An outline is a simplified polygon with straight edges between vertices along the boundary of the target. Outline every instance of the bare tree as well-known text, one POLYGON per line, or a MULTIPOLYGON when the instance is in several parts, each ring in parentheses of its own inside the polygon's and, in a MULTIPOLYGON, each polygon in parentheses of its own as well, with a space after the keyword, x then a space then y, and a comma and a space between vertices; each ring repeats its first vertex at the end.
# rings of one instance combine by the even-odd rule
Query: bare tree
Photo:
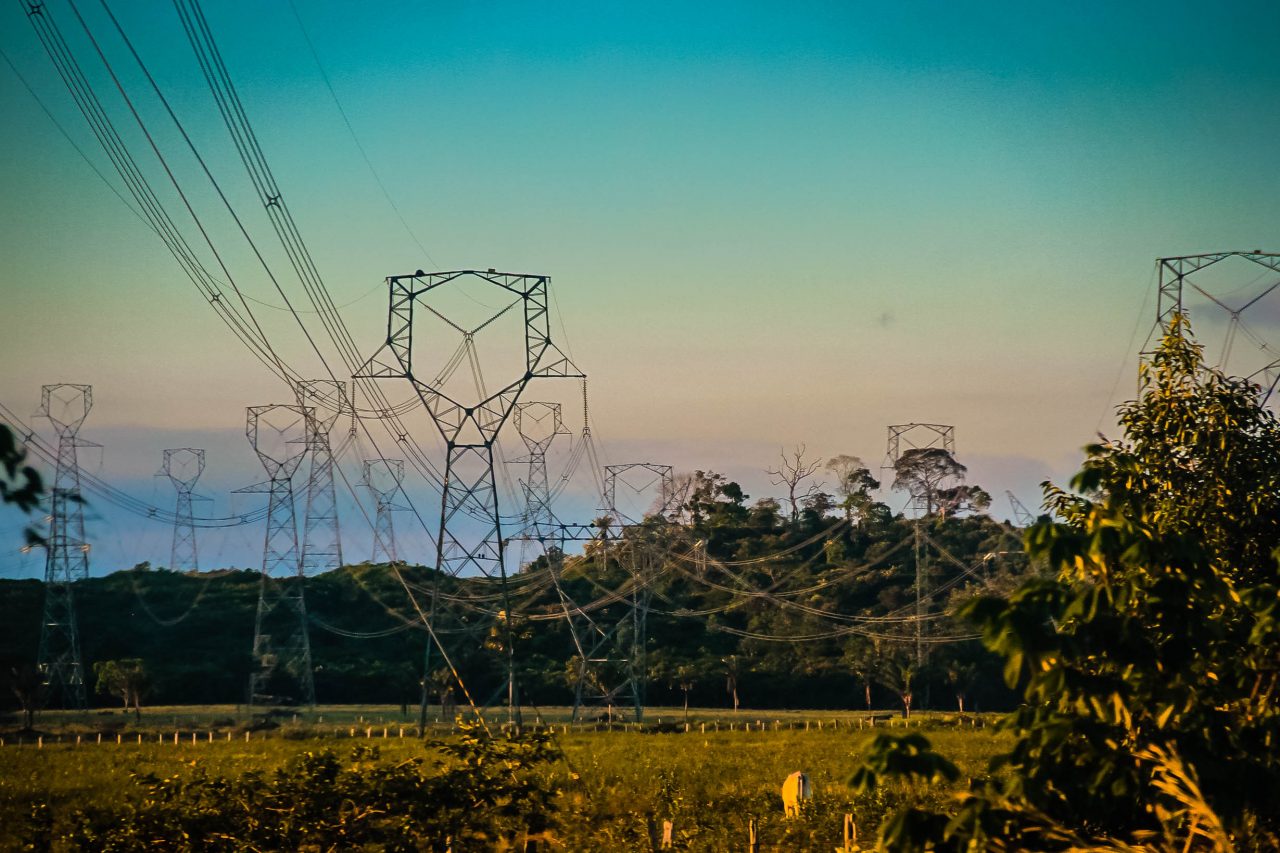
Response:
POLYGON ((770 475, 772 484, 779 486, 787 486, 790 509, 790 518, 793 525, 797 520, 801 501, 821 488, 822 483, 813 483, 802 490, 802 484, 813 476, 822 465, 820 460, 809 461, 805 460, 806 446, 802 444, 797 446, 791 454, 780 450, 780 465, 776 468, 766 469, 766 473, 770 475))

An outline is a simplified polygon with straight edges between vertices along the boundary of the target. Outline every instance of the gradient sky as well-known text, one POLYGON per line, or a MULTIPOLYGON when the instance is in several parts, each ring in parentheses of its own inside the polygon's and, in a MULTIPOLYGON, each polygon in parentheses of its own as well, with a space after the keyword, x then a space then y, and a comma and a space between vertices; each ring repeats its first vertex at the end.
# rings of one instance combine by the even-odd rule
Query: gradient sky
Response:
MULTIPOLYGON (((1154 257, 1227 249, 1280 250, 1276 157, 1280 136, 1280 6, 1274 3, 786 3, 545 3, 347 4, 294 0, 323 65, 368 155, 427 254, 409 236, 380 192, 331 98, 288 2, 207 4, 206 13, 280 184, 354 336, 372 352, 385 332, 384 276, 420 269, 493 268, 551 274, 571 353, 591 377, 592 413, 607 463, 648 460, 726 472, 756 497, 776 492, 763 473, 781 447, 804 442, 815 456, 853 453, 880 464, 886 424, 928 420, 956 425, 958 455, 1007 517, 1006 488, 1034 507, 1041 479, 1067 477, 1097 430, 1113 430, 1112 407, 1133 393, 1137 353, 1154 316, 1154 257)), ((0 399, 24 415, 35 411, 42 383, 92 383, 97 401, 82 434, 106 446, 85 465, 147 500, 171 501, 169 486, 154 478, 162 447, 205 446, 211 511, 228 511, 227 490, 262 478, 243 436, 243 407, 283 399, 286 392, 224 329, 158 242, 78 155, 8 66, 0 67, 0 272, 5 304, 0 399)), ((112 5, 274 265, 281 260, 169 5, 119 0, 112 5)), ((96 2, 79 5, 151 121, 249 295, 280 304, 147 96, 96 2)), ((120 186, 16 5, 0 6, 0 46, 79 146, 120 186)), ((167 532, 99 506, 94 573, 167 556, 167 532)), ((157 186, 163 178, 92 57, 65 0, 48 3, 157 186)), ((318 375, 318 366, 286 313, 262 306, 258 314, 289 361, 318 375)), ((242 530, 206 549, 207 561, 251 563, 261 532, 242 530)), ((43 567, 4 548, 0 576, 39 574, 43 567)), ((4 509, 0 532, 15 543, 22 517, 4 509)), ((571 492, 563 516, 583 516, 592 502, 571 492)), ((574 402, 572 387, 531 394, 574 402)), ((357 557, 369 537, 352 525, 357 557)), ((1279 311, 1258 328, 1280 328, 1279 311)))

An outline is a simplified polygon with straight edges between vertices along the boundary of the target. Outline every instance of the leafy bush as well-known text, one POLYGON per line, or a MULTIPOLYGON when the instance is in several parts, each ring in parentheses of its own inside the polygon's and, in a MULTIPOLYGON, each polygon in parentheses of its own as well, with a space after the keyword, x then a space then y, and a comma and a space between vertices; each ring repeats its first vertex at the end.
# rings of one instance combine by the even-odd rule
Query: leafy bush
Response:
POLYGON ((343 761, 331 750, 305 752, 271 774, 251 771, 233 779, 209 775, 196 760, 189 763, 189 772, 167 776, 143 775, 133 777, 144 793, 137 803, 78 811, 66 829, 56 830, 47 806, 34 807, 25 841, 29 849, 63 848, 126 851, 160 849, 180 851, 295 851, 370 848, 388 850, 504 850, 519 834, 543 832, 548 826, 556 793, 545 770, 553 754, 547 734, 490 736, 477 725, 463 724, 461 738, 433 745, 447 757, 440 767, 426 768, 418 756, 393 764, 383 761, 376 746, 357 745, 343 761))
MULTIPOLYGON (((913 808, 901 811, 881 827, 880 844, 891 850, 1280 850, 1280 713, 1276 702, 1280 681, 1280 423, 1257 403, 1257 387, 1207 369, 1181 318, 1175 318, 1152 362, 1144 368, 1142 397, 1120 410, 1125 440, 1092 446, 1071 494, 1046 484, 1047 503, 1064 522, 1042 521, 1027 533, 1028 550, 1057 567, 1058 577, 1029 579, 1008 600, 988 597, 972 601, 963 612, 981 628, 985 645, 1003 657, 1009 686, 1021 683, 1025 702, 1003 724, 1016 737, 1013 748, 993 764, 994 777, 977 785, 949 813, 913 808)), ((910 752, 910 768, 923 766, 927 743, 904 750, 881 742, 862 778, 871 779, 910 752)))

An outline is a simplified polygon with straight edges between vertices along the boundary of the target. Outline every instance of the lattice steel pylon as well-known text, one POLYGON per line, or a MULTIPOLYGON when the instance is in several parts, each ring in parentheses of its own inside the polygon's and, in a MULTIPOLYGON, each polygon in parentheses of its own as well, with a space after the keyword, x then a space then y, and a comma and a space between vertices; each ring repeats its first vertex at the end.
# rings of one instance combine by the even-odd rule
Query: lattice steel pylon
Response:
MULTIPOLYGON (((941 449, 953 457, 955 452, 955 426, 927 423, 888 425, 888 439, 884 468, 896 471, 898 463, 904 453, 909 450, 941 449)), ((917 665, 922 667, 926 658, 924 640, 925 625, 926 575, 924 565, 924 538, 920 520, 930 511, 932 499, 927 488, 914 488, 909 492, 913 514, 915 581, 916 600, 915 605, 914 634, 917 665)))
POLYGON ((647 462, 637 462, 604 466, 604 495, 605 503, 604 512, 618 524, 636 524, 643 519, 634 519, 619 510, 617 504, 617 485, 620 480, 634 491, 639 493, 657 484, 658 488, 654 504, 657 508, 657 514, 664 515, 672 509, 671 505, 675 498, 673 466, 647 462), (627 476, 638 471, 648 478, 648 482, 638 487, 628 481, 627 476))
POLYGON ((643 721, 647 698, 647 619, 653 595, 652 582, 666 549, 666 535, 671 527, 660 522, 627 526, 613 541, 602 540, 605 571, 611 558, 627 576, 624 592, 620 597, 621 613, 610 625, 604 612, 586 620, 589 630, 582 632, 577 658, 578 670, 575 682, 572 718, 576 720, 581 709, 589 701, 612 706, 620 701, 630 701, 636 721, 643 721))
POLYGON ((621 614, 610 625, 603 614, 586 621, 587 629, 574 637, 578 647, 578 673, 575 681, 573 715, 574 720, 587 700, 612 705, 619 699, 630 701, 637 721, 643 721, 647 690, 647 620, 653 594, 652 581, 666 537, 666 516, 675 500, 673 468, 669 465, 647 462, 638 462, 604 466, 604 516, 618 526, 613 542, 603 535, 601 541, 601 556, 606 572, 611 557, 628 577, 621 614), (650 523, 632 518, 618 508, 617 491, 619 481, 638 494, 657 486, 649 515, 650 523), (627 477, 639 472, 646 481, 638 485, 627 477))
POLYGON ((310 445, 310 423, 315 415, 306 407, 284 404, 248 407, 246 434, 269 478, 267 482, 237 490, 243 493, 268 493, 269 502, 249 686, 249 704, 272 703, 315 705, 315 696, 304 588, 304 577, 300 559, 292 478, 310 445))
POLYGON ((513 425, 528 451, 526 456, 512 460, 512 464, 527 464, 527 475, 522 484, 525 500, 525 523, 527 528, 541 532, 554 522, 546 460, 546 456, 556 436, 570 434, 563 424, 561 404, 531 401, 517 403, 513 413, 513 425))
POLYGON ((333 473, 334 461, 330 443, 330 432, 338 418, 352 409, 346 383, 330 380, 312 380, 299 383, 297 390, 299 405, 313 412, 308 424, 308 450, 312 458, 308 482, 301 561, 303 574, 311 574, 338 569, 343 563, 336 493, 333 473))
MULTIPOLYGON (((1237 332, 1243 325, 1242 317, 1250 308, 1257 312, 1259 305, 1273 314, 1280 305, 1280 276, 1264 284, 1258 292, 1247 292, 1243 297, 1233 292, 1230 297, 1245 300, 1234 307, 1226 303, 1227 296, 1215 296, 1195 280, 1198 274, 1225 261, 1238 259, 1273 273, 1280 273, 1280 253, 1253 251, 1230 251, 1157 259, 1158 291, 1156 322, 1167 332, 1174 314, 1188 314, 1185 300, 1187 287, 1194 289, 1229 317, 1230 321, 1220 365, 1225 370, 1229 369, 1227 362, 1237 332)), ((1261 390, 1260 402, 1264 407, 1272 402, 1280 382, 1280 346, 1261 340, 1245 329, 1263 354, 1258 363, 1249 365, 1241 371, 1242 377, 1259 385, 1261 390)))
POLYGON ((374 495, 376 512, 371 563, 378 563, 380 554, 384 559, 380 562, 396 563, 399 559, 392 514, 401 508, 394 502, 396 493, 400 490, 404 475, 404 461, 397 459, 376 459, 364 461, 362 483, 374 495))
POLYGON ((193 514, 193 489, 205 467, 205 453, 204 449, 179 448, 163 450, 162 473, 167 476, 177 492, 172 548, 169 569, 176 571, 198 571, 198 553, 193 514))
MULTIPOLYGON (((471 572, 499 580, 504 614, 511 615, 494 461, 496 439, 531 381, 540 378, 585 377, 552 342, 549 318, 549 276, 471 270, 389 276, 389 320, 385 344, 355 373, 356 378, 408 379, 447 446, 447 457, 437 542, 436 573, 457 576, 471 572), (470 362, 477 387, 474 396, 454 389, 448 384, 445 360, 415 371, 414 307, 421 302, 425 311, 462 337, 459 349, 470 362), (515 375, 502 375, 500 389, 491 393, 484 386, 474 342, 476 335, 492 327, 517 305, 523 312, 522 365, 510 368, 515 375), (462 327, 429 302, 440 298, 446 285, 457 291, 474 285, 516 300, 484 317, 480 323, 462 327), (473 518, 479 526, 467 530, 473 518)), ((520 725, 519 698, 515 672, 513 618, 503 618, 507 701, 510 723, 520 725)), ((439 596, 433 595, 429 619, 434 619, 439 596)), ((472 303, 485 304, 471 296, 472 303)))
POLYGON ((46 690, 45 700, 65 707, 84 708, 86 703, 85 679, 74 600, 73 583, 88 578, 89 545, 85 536, 77 447, 93 445, 78 438, 78 432, 92 406, 92 390, 90 385, 57 384, 43 386, 41 407, 38 415, 49 419, 58 434, 58 450, 54 481, 50 490, 51 506, 47 542, 43 616, 37 662, 46 690))
POLYGON ((525 499, 523 543, 534 540, 541 546, 547 559, 547 570, 561 607, 579 660, 579 669, 575 692, 572 720, 577 721, 584 682, 588 674, 593 648, 606 633, 591 616, 583 612, 567 593, 561 581, 564 565, 564 549, 571 532, 566 526, 558 523, 552 510, 546 455, 556 436, 570 433, 563 425, 560 403, 534 402, 517 403, 513 416, 513 424, 528 452, 527 456, 512 460, 513 464, 528 464, 527 477, 522 482, 525 499))
POLYGON ((1017 526, 1024 529, 1032 526, 1035 522, 1035 517, 1019 499, 1014 495, 1012 491, 1006 490, 1006 495, 1010 503, 1014 516, 1014 520, 1017 526))

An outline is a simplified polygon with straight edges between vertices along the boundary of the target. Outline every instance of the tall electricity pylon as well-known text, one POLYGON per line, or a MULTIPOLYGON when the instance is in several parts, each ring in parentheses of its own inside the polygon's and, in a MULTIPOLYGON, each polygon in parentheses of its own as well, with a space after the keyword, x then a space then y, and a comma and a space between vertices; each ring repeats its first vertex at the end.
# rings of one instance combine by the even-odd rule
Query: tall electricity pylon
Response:
MULTIPOLYGON (((907 450, 941 449, 953 457, 955 450, 954 425, 922 423, 888 425, 888 435, 885 468, 897 471, 898 462, 907 450)), ((924 646, 924 629, 926 576, 924 566, 924 538, 921 522, 932 506, 932 497, 923 483, 916 483, 910 491, 914 536, 915 588, 916 595, 914 627, 917 665, 922 667, 926 658, 924 646)))
POLYGON ((65 707, 84 708, 86 703, 85 681, 73 595, 73 582, 87 578, 89 547, 85 535, 77 447, 94 445, 78 438, 78 431, 92 406, 92 389, 89 385, 56 384, 43 386, 40 416, 48 418, 58 434, 58 448, 54 482, 50 491, 51 509, 46 547, 45 596, 37 664, 48 692, 47 699, 65 707))
MULTIPOLYGON (((506 687, 509 722, 520 726, 519 699, 515 673, 514 636, 494 463, 497 438, 532 379, 585 377, 552 342, 548 309, 550 279, 546 276, 468 270, 389 277, 389 328, 385 343, 356 374, 356 378, 408 379, 446 444, 447 457, 437 541, 436 573, 456 576, 476 573, 500 581, 504 645, 506 656, 506 687), (475 345, 476 334, 502 326, 502 318, 519 305, 523 312, 522 331, 507 338, 506 346, 519 345, 521 357, 506 364, 497 392, 486 389, 475 345), (456 387, 444 357, 436 364, 420 363, 431 337, 414 338, 415 306, 420 303, 425 311, 418 318, 439 320, 438 331, 443 334, 457 333, 461 340, 454 357, 469 360, 476 386, 475 393, 456 387), (463 327, 445 314, 448 291, 461 292, 475 286, 489 295, 515 300, 484 317, 481 322, 463 327), (415 366, 415 342, 420 362, 415 366)), ((438 597, 433 595, 429 618, 434 619, 438 597)), ((471 294, 467 294, 473 304, 485 304, 471 294)))
POLYGON ((652 580, 667 548, 667 527, 640 524, 641 519, 632 519, 617 507, 617 487, 620 482, 637 494, 657 487, 649 515, 664 520, 675 499, 672 466, 654 463, 641 462, 605 466, 604 471, 605 517, 618 526, 611 542, 608 529, 600 531, 599 548, 604 572, 608 571, 611 558, 628 577, 621 613, 610 623, 603 614, 592 617, 582 614, 583 629, 574 633, 578 663, 574 694, 573 720, 587 700, 599 703, 631 702, 636 721, 643 721, 647 690, 647 619, 653 594, 652 580), (642 485, 633 481, 637 474, 644 476, 642 485))
POLYGON ((1021 528, 1027 528, 1035 523, 1035 517, 1017 497, 1010 491, 1006 490, 1006 495, 1011 505, 1016 525, 1021 528))
POLYGON ((551 497, 545 457, 556 436, 569 433, 563 425, 560 403, 523 402, 516 405, 512 423, 528 451, 527 456, 512 461, 528 465, 527 477, 522 483, 525 499, 523 542, 534 541, 541 545, 547 560, 547 570, 561 606, 579 661, 572 718, 576 722, 588 678, 595 684, 603 681, 595 671, 603 661, 598 657, 606 639, 614 635, 575 604, 562 585, 565 543, 573 534, 567 526, 559 524, 551 508, 551 497))
POLYGON ((543 402, 521 402, 516 404, 513 416, 513 425, 525 445, 528 455, 511 461, 516 464, 527 464, 527 475, 522 484, 525 498, 525 528, 540 531, 554 523, 546 461, 546 455, 556 436, 570 434, 563 424, 560 404, 543 402))
POLYGON ((1222 352, 1217 354, 1218 366, 1226 372, 1234 371, 1246 379, 1259 385, 1261 406, 1274 405, 1275 393, 1280 384, 1280 360, 1272 342, 1261 341, 1244 326, 1243 332, 1256 343, 1262 354, 1236 362, 1232 358, 1232 345, 1241 329, 1242 318, 1250 308, 1253 316, 1275 313, 1280 282, 1273 274, 1280 272, 1280 253, 1253 251, 1231 251, 1157 259, 1158 278, 1157 323, 1167 332, 1174 314, 1188 314, 1185 303, 1186 287, 1192 287, 1229 318, 1222 352), (1234 282, 1229 294, 1214 295, 1211 287, 1200 274, 1205 270, 1225 261, 1230 265, 1246 261, 1248 273, 1234 282), (1269 270, 1273 277, 1249 289, 1250 279, 1257 281, 1253 274, 1266 275, 1269 270))
POLYGON ((168 477, 177 493, 173 536, 169 569, 176 571, 198 571, 198 553, 193 516, 193 489, 205 467, 205 453, 203 449, 179 448, 163 450, 162 473, 168 477))
POLYGON ((247 408, 246 434, 268 475, 268 481, 237 491, 269 494, 269 501, 260 588, 252 652, 253 658, 249 687, 249 705, 259 702, 286 702, 315 706, 315 697, 304 592, 304 578, 299 553, 292 478, 309 446, 313 412, 307 407, 277 404, 247 408))
POLYGON ((308 424, 308 450, 311 455, 310 475, 308 481, 301 563, 304 574, 312 574, 337 569, 342 565, 342 553, 333 470, 334 463, 330 442, 330 431, 340 415, 350 412, 352 407, 345 383, 331 380, 302 381, 298 387, 299 405, 314 413, 308 424))
POLYGON ((399 559, 395 536, 392 513, 400 509, 394 502, 396 494, 400 490, 404 475, 404 462, 400 460, 377 459, 364 461, 362 483, 374 495, 376 508, 372 562, 396 563, 399 559))
POLYGON ((619 525, 638 523, 641 519, 634 519, 619 510, 617 504, 617 485, 620 480, 632 491, 639 494, 657 485, 657 493, 653 503, 657 514, 664 515, 673 508, 672 504, 675 498, 673 471, 672 466, 646 462, 638 462, 604 466, 604 485, 605 513, 619 525), (635 476, 637 472, 647 481, 637 486, 630 478, 635 476))

